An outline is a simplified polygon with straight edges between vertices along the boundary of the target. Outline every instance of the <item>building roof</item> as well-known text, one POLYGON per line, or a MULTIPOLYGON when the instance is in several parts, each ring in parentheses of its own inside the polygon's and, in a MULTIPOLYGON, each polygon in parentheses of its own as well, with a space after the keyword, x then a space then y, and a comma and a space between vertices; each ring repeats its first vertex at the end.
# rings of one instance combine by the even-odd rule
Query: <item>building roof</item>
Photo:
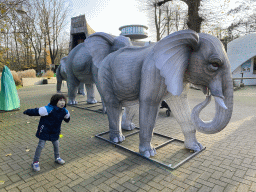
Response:
POLYGON ((255 56, 256 56, 256 34, 254 33, 252 33, 236 39, 227 44, 227 52, 228 56, 231 66, 231 72, 232 72, 238 67, 246 61, 250 59, 255 56))
POLYGON ((122 30, 123 28, 130 27, 142 27, 146 29, 148 29, 148 27, 144 25, 134 24, 132 25, 125 25, 120 27, 119 30, 122 30))

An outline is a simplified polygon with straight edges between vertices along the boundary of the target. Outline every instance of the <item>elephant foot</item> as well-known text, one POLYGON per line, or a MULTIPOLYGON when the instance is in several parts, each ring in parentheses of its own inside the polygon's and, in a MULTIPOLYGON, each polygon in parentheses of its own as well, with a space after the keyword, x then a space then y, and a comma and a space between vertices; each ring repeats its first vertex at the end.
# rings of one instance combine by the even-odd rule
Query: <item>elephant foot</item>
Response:
POLYGON ((122 123, 122 126, 121 126, 123 130, 131 131, 132 130, 136 128, 134 127, 136 127, 134 123, 122 123))
POLYGON ((196 140, 191 140, 185 139, 184 145, 185 143, 185 148, 192 150, 196 152, 200 151, 204 148, 202 144, 201 144, 196 140))
POLYGON ((78 94, 85 96, 86 95, 85 92, 78 92, 78 94))
POLYGON ((87 99, 87 103, 90 104, 96 104, 98 101, 94 98, 92 99, 87 99))
POLYGON ((69 100, 67 104, 70 105, 76 105, 77 103, 77 101, 73 100, 69 100))
POLYGON ((104 114, 108 114, 107 113, 106 107, 103 107, 102 109, 102 113, 104 114))
POLYGON ((110 141, 114 142, 115 143, 119 143, 124 141, 125 140, 125 136, 121 134, 111 134, 110 137, 110 141))
POLYGON ((147 145, 144 145, 140 144, 139 147, 139 153, 145 157, 150 158, 151 156, 155 156, 156 155, 156 151, 155 148, 152 147, 151 144, 147 145))

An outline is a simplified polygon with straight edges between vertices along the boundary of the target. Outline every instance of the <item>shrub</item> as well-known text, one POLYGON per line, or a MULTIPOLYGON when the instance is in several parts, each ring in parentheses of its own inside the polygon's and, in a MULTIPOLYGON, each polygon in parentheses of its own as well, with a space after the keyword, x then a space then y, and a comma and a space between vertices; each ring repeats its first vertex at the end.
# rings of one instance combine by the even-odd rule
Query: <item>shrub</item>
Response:
POLYGON ((19 76, 17 75, 19 74, 15 71, 11 71, 13 78, 15 82, 16 87, 17 86, 20 85, 22 85, 22 82, 19 76))
POLYGON ((36 76, 36 71, 33 69, 28 69, 30 70, 20 71, 17 72, 20 79, 25 78, 35 78, 36 76))
MULTIPOLYGON (((36 71, 33 69, 28 69, 30 70, 21 71, 15 72, 17 71, 11 71, 16 86, 20 86, 18 85, 22 86, 22 78, 35 78, 36 76, 36 71)), ((0 73, 0 77, 1 79, 1 74, 3 73, 0 73)))
POLYGON ((45 71, 47 72, 43 74, 42 77, 46 77, 49 78, 54 77, 54 72, 50 70, 47 70, 49 71, 45 71))

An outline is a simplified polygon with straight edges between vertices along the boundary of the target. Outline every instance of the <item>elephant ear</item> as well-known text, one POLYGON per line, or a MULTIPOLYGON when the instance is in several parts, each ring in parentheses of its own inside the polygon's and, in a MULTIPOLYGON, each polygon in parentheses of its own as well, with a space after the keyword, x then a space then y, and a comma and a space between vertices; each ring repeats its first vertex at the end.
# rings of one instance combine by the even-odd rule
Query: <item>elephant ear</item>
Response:
POLYGON ((199 43, 199 38, 198 34, 194 31, 190 30, 182 30, 171 34, 158 42, 154 47, 154 59, 156 67, 160 70, 160 74, 165 78, 165 83, 167 86, 167 90, 173 95, 180 95, 183 90, 183 81, 185 70, 187 69, 189 62, 189 58, 192 50, 196 49, 199 43))
POLYGON ((111 35, 106 33, 100 32, 96 32, 88 37, 84 43, 85 46, 89 53, 92 57, 93 64, 98 68, 100 67, 100 63, 111 51, 111 46, 113 45, 114 41, 114 37, 111 35))

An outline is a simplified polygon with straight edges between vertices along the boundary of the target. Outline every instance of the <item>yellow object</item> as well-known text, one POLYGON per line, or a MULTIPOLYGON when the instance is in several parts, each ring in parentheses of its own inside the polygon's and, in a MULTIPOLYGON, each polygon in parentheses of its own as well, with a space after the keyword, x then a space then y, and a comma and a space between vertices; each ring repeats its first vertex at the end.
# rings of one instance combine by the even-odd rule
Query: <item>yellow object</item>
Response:
POLYGON ((64 136, 61 134, 58 136, 61 138, 64 136))

